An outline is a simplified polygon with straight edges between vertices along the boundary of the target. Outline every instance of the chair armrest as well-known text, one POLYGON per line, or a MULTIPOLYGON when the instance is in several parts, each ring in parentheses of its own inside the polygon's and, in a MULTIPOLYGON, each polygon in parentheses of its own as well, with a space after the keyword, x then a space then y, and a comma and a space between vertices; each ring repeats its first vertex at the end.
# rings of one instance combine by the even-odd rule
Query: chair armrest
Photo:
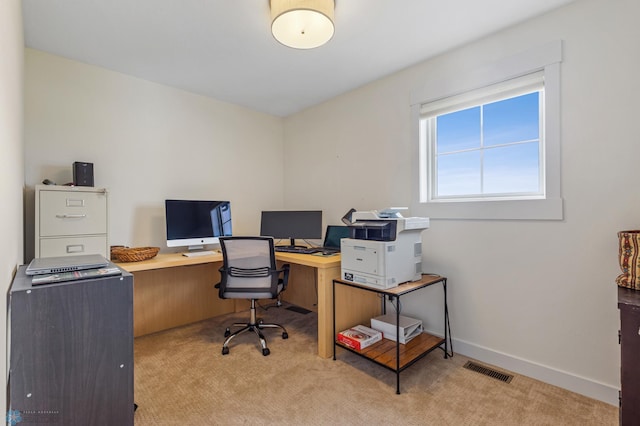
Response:
POLYGON ((283 277, 279 280, 282 282, 284 291, 287 288, 289 276, 290 269, 290 265, 288 264, 283 264, 281 268, 277 271, 283 274, 283 277))
MULTIPOLYGON (((223 265, 222 267, 221 267, 217 270, 219 271, 221 275, 227 272, 223 265)), ((221 282, 219 282, 213 286, 216 288, 219 289, 221 285, 221 282)))

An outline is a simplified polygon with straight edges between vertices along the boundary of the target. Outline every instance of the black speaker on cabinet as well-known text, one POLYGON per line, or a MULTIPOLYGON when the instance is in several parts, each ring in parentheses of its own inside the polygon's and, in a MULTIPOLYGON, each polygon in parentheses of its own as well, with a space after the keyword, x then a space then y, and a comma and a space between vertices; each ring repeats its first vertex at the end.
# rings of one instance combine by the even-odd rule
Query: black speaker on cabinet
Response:
POLYGON ((74 186, 81 186, 94 187, 94 180, 93 163, 81 162, 73 162, 73 182, 74 186))

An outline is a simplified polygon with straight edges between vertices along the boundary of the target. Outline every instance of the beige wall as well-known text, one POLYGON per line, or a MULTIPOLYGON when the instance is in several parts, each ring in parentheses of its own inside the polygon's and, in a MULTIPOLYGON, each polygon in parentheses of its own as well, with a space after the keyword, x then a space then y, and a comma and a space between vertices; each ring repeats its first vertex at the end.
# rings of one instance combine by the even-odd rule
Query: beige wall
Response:
MULTIPOLYGON (((561 111, 562 155, 562 184, 565 210, 564 221, 510 221, 432 220, 431 228, 423 233, 424 271, 448 275, 452 329, 456 351, 616 404, 619 381, 618 311, 615 278, 619 272, 617 261, 617 230, 640 227, 640 197, 636 188, 640 178, 640 144, 637 139, 637 104, 640 93, 640 51, 637 47, 640 31, 636 17, 640 15, 640 3, 635 0, 581 1, 417 65, 285 119, 285 204, 310 205, 323 209, 330 220, 336 223, 349 206, 364 210, 410 205, 413 186, 410 173, 414 164, 411 135, 410 98, 428 79, 443 80, 450 73, 476 69, 554 40, 563 40, 561 111), (330 170, 334 174, 325 180, 315 181, 313 174, 330 170)), ((430 330, 442 330, 441 293, 434 290, 405 302, 404 312, 422 318, 430 330)))
POLYGON ((26 49, 25 132, 26 171, 25 182, 30 191, 27 198, 27 257, 33 256, 33 187, 47 177, 60 185, 72 181, 72 162, 79 161, 94 162, 95 185, 109 189, 110 245, 157 246, 166 249, 164 223, 164 198, 231 200, 234 231, 238 235, 258 232, 261 209, 281 208, 283 201, 283 146, 282 119, 165 86, 73 61, 32 49, 26 49))
MULTIPOLYGON (((0 217, 0 234, 2 241, 0 248, 0 285, 2 289, 2 306, 7 306, 6 302, 7 292, 18 265, 23 263, 23 180, 24 173, 23 140, 23 110, 22 106, 23 74, 23 36, 21 2, 17 0, 0 1, 0 168, 2 175, 0 182, 0 197, 3 207, 0 217)), ((7 357, 7 333, 6 310, 0 317, 0 365, 6 365, 7 357)), ((0 399, 4 407, 6 399, 6 384, 0 387, 0 399)), ((6 368, 0 370, 1 383, 7 384, 6 368)), ((6 406, 2 413, 6 413, 6 406)))

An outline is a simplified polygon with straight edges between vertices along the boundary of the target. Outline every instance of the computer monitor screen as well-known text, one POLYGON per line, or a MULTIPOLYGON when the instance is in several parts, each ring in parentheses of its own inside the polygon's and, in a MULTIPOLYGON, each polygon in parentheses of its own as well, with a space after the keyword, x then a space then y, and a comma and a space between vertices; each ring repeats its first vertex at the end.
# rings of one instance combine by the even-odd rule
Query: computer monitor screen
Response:
POLYGON ((276 239, 290 239, 290 246, 295 246, 295 239, 318 239, 322 238, 322 211, 309 210, 305 211, 263 211, 261 217, 261 225, 260 236, 270 236, 276 239))
POLYGON ((168 247, 188 246, 190 250, 201 248, 207 244, 219 244, 219 236, 232 236, 232 227, 230 201, 179 200, 169 199, 165 201, 165 212, 167 243, 168 247))

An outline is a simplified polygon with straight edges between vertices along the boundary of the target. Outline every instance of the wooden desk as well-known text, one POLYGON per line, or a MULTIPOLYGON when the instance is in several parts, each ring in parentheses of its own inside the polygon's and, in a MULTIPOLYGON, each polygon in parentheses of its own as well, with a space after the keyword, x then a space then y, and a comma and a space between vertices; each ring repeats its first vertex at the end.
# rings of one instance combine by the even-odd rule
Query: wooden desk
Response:
POLYGON ((134 336, 136 337, 187 324, 235 311, 234 299, 220 300, 214 286, 220 279, 219 269, 222 264, 222 254, 217 254, 198 257, 188 257, 178 254, 159 254, 152 259, 146 261, 116 264, 134 275, 134 336))
MULTIPOLYGON (((117 263, 120 267, 134 274, 134 336, 139 336, 236 311, 233 299, 220 300, 214 285, 221 278, 218 269, 222 266, 222 254, 194 257, 187 257, 180 254, 159 254, 154 258, 146 261, 130 263, 117 263)), ((291 269, 288 288, 283 294, 284 300, 318 313, 318 355, 328 359, 333 353, 333 330, 332 323, 333 313, 332 302, 333 298, 332 281, 340 277, 340 256, 319 256, 289 253, 276 253, 277 260, 282 263, 290 263, 291 269)), ((377 298, 367 300, 357 300, 356 306, 369 306, 368 311, 375 311, 380 308, 377 298)), ((344 318, 345 324, 351 320, 344 318)))
POLYGON ((333 338, 332 320, 333 316, 332 304, 333 294, 332 284, 333 280, 339 278, 341 273, 340 255, 326 257, 302 254, 286 253, 277 253, 276 257, 279 262, 291 264, 291 268, 288 288, 283 294, 284 300, 317 312, 318 316, 318 356, 328 358, 332 356, 333 338), (310 303, 309 296, 317 296, 316 304, 310 303), (316 288, 309 288, 312 284, 316 288))

